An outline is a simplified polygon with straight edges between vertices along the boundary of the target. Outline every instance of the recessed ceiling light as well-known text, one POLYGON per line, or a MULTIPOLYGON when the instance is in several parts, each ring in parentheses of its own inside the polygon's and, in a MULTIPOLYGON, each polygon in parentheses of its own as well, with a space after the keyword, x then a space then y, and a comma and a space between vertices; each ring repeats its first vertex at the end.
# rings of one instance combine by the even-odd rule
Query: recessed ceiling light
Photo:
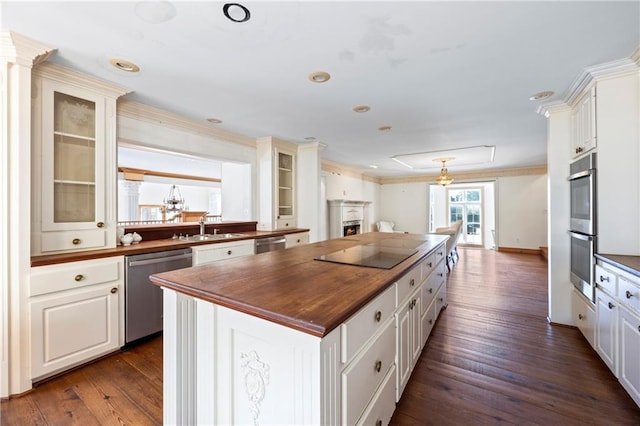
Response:
POLYGON ((316 138, 312 136, 308 136, 308 137, 303 138, 308 141, 312 141, 316 140, 316 138))
POLYGON ((323 83, 329 80, 330 78, 330 74, 326 72, 321 71, 317 71, 312 73, 308 76, 309 80, 315 83, 323 83))
POLYGON ((369 168, 377 169, 379 167, 376 165, 369 165, 369 168))
POLYGON ((540 100, 548 98, 554 95, 554 92, 552 91, 545 91, 537 93, 529 98, 529 100, 535 101, 536 100, 540 100))
POLYGON ((226 3, 223 7, 223 12, 225 16, 230 20, 237 23, 241 23, 245 22, 249 20, 251 16, 250 11, 244 6, 240 4, 236 3, 226 3))
POLYGON ((389 132, 392 128, 391 126, 382 126, 377 129, 380 131, 385 132, 389 132))
POLYGON ((206 120, 211 123, 214 124, 218 124, 222 123, 222 120, 215 118, 207 118, 206 120))
POLYGON ((355 106, 352 110, 357 113, 364 113, 369 111, 370 109, 370 107, 365 105, 360 105, 359 106, 355 106))
POLYGON ((130 72, 136 72, 140 71, 140 69, 137 65, 132 62, 122 59, 115 59, 115 58, 110 60, 110 63, 115 67, 123 71, 130 72))

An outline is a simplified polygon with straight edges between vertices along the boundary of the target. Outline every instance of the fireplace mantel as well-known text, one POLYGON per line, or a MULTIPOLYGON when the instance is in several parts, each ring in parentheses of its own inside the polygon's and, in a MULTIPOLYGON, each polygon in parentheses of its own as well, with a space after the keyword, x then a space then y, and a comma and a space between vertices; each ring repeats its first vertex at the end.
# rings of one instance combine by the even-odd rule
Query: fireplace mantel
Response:
POLYGON ((335 199, 327 201, 329 209, 329 238, 339 238, 344 236, 353 235, 353 233, 345 234, 347 228, 351 231, 359 234, 364 232, 368 227, 368 205, 372 203, 370 201, 352 200, 335 199))

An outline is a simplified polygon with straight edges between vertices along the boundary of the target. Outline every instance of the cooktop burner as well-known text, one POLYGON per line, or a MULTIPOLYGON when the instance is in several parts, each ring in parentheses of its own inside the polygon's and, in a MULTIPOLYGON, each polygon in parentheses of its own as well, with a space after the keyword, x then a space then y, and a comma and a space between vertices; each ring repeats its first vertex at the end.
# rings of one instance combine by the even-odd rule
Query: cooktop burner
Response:
POLYGON ((345 264, 383 269, 390 269, 417 252, 417 247, 423 244, 425 241, 407 240, 397 240, 389 239, 374 243, 356 246, 317 257, 314 259, 317 260, 345 264))

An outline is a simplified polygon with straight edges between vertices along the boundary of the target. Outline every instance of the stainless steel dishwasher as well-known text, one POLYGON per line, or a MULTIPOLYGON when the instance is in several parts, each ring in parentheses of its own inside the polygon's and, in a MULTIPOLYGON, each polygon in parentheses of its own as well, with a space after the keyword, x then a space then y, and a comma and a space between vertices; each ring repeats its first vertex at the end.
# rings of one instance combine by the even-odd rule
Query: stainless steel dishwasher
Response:
POLYGON ((266 252, 271 251, 285 249, 286 241, 284 236, 277 237, 257 238, 255 241, 255 253, 257 254, 266 252))
POLYGON ((192 248, 185 248, 137 255, 125 256, 125 343, 127 344, 136 340, 162 331, 163 325, 163 298, 161 288, 151 283, 149 279, 149 275, 193 266, 192 265, 192 248))

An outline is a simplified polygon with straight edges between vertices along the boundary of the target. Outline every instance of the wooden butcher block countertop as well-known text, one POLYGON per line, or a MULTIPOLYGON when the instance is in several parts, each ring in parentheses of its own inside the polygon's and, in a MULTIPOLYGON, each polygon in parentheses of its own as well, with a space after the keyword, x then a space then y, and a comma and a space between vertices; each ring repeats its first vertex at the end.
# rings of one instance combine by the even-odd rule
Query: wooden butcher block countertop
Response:
POLYGON ((374 232, 330 240, 283 250, 236 258, 158 274, 150 276, 153 283, 161 286, 313 335, 323 337, 364 306, 445 241, 448 236, 434 235, 386 233, 374 232), (380 269, 314 260, 316 257, 360 245, 373 243, 388 239, 399 240, 419 240, 425 242, 417 248, 417 252, 391 269, 380 269))

